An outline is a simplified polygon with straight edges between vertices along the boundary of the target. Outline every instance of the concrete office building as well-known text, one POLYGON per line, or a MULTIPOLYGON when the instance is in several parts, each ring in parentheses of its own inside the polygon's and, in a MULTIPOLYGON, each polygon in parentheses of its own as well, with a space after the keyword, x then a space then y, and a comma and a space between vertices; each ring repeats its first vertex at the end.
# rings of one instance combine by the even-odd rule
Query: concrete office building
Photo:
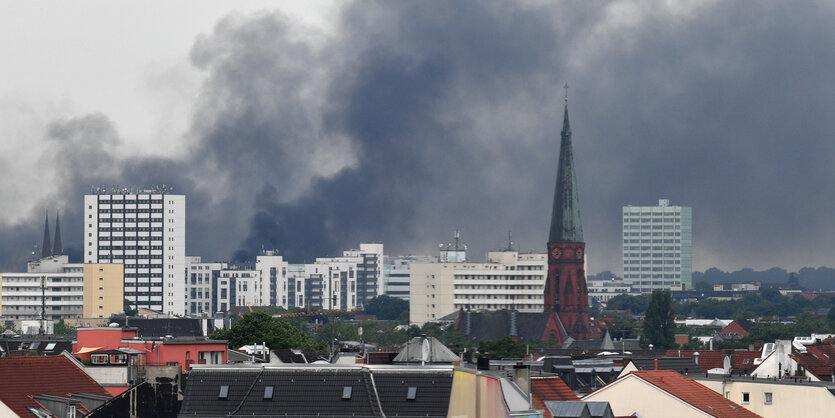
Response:
POLYGON ((692 209, 688 207, 670 205, 669 200, 661 199, 657 206, 623 206, 623 276, 636 292, 650 292, 657 289, 668 290, 674 287, 688 289, 692 289, 692 209))
POLYGON ((438 262, 438 257, 428 256, 404 256, 394 257, 386 256, 383 265, 384 287, 383 295, 409 300, 410 278, 410 264, 419 262, 426 263, 438 262))
POLYGON ((87 317, 106 317, 123 311, 122 282, 122 265, 85 264, 69 263, 66 255, 55 255, 31 261, 27 265, 27 273, 0 273, 0 314, 4 318, 18 320, 39 320, 43 317, 49 321, 65 319, 87 317))
POLYGON ((200 256, 189 256, 185 258, 186 267, 185 300, 185 310, 188 315, 206 315, 210 316, 221 310, 214 290, 219 286, 220 272, 228 268, 228 264, 221 262, 203 262, 200 256))
POLYGON ((461 309, 465 311, 498 310, 506 309, 521 312, 543 312, 544 307, 543 302, 544 286, 547 273, 547 254, 521 253, 514 251, 488 252, 486 262, 480 263, 437 262, 433 263, 411 263, 410 268, 410 323, 419 325, 440 319, 461 309))
POLYGON ((164 186, 152 190, 133 192, 124 189, 107 191, 103 189, 96 190, 96 194, 86 195, 84 205, 84 263, 124 264, 124 296, 134 306, 181 316, 185 313, 185 195, 168 194, 164 186))

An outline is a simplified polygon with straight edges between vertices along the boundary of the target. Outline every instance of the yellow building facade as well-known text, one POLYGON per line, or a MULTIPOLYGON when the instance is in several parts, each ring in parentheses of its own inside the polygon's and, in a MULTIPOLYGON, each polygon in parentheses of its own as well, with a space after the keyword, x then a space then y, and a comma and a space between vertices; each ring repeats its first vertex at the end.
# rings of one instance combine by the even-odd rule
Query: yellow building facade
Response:
POLYGON ((83 318, 108 318, 113 314, 124 312, 124 266, 120 264, 84 264, 83 275, 83 318))

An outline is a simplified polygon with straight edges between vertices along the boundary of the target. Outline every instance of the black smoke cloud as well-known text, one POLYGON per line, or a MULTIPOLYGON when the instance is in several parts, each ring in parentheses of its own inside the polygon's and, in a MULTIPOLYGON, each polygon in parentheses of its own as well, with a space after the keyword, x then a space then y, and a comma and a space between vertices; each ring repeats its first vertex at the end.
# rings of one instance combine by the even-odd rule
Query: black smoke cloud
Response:
MULTIPOLYGON (((462 1, 446 4, 410 2, 362 2, 345 6, 334 34, 324 34, 301 26, 278 13, 226 16, 210 34, 198 36, 189 58, 207 76, 193 114, 188 158, 130 158, 113 151, 121 142, 115 127, 101 114, 54 122, 47 139, 62 144, 61 194, 43 199, 64 204, 65 243, 80 243, 80 197, 93 184, 172 184, 188 197, 188 252, 212 259, 249 259, 262 247, 277 248, 292 262, 308 261, 368 241, 385 242, 388 253, 431 253, 459 227, 477 259, 484 250, 504 246, 509 229, 522 249, 543 249, 547 234, 562 115, 562 82, 568 81, 581 207, 592 272, 620 267, 620 207, 626 204, 654 204, 659 197, 694 208, 694 261, 696 268, 825 265, 834 246, 832 173, 835 95, 833 7, 825 3, 720 3, 683 6, 643 2, 555 4, 462 1)), ((40 236, 43 211, 32 215, 32 226, 4 228, 0 247, 6 254, 40 236)))

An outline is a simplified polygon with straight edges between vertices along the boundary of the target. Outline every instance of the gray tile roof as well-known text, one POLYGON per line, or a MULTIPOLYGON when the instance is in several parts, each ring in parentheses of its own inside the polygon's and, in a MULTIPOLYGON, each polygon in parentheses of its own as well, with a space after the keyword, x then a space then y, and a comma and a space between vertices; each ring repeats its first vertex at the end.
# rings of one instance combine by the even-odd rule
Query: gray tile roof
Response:
POLYGON ((224 367, 196 368, 191 371, 184 392, 183 402, 179 417, 262 416, 376 417, 380 416, 411 417, 444 417, 447 413, 452 382, 452 369, 419 369, 415 371, 404 368, 394 368, 387 370, 373 370, 367 367, 314 366, 291 366, 279 367, 266 366, 262 367, 224 367), (228 399, 219 399, 218 395, 222 385, 229 385, 228 399), (411 386, 415 388, 415 399, 406 399, 411 386), (265 400, 265 389, 272 386, 272 397, 265 400), (350 399, 344 399, 345 387, 350 387, 350 399))

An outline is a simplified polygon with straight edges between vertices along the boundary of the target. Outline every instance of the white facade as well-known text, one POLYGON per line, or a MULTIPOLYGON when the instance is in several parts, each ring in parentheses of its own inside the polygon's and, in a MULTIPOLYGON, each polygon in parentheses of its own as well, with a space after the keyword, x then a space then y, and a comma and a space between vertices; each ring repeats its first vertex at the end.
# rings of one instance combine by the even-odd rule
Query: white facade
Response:
POLYGON ((410 267, 410 323, 421 325, 426 322, 435 321, 461 309, 474 311, 511 309, 523 312, 542 312, 544 308, 543 301, 544 286, 547 276, 547 261, 546 254, 528 253, 519 253, 515 251, 488 252, 486 263, 412 263, 410 267))
POLYGON ((613 297, 620 295, 637 295, 631 293, 631 287, 622 280, 613 280, 588 280, 587 283, 588 292, 590 297, 605 306, 613 297))
POLYGON ((212 298, 218 285, 221 271, 227 269, 227 263, 217 262, 206 263, 202 262, 201 258, 196 256, 188 256, 186 260, 185 295, 185 310, 188 315, 211 315, 220 311, 220 307, 216 298, 212 298))
POLYGON ((622 226, 623 240, 623 278, 632 285, 633 290, 644 293, 656 290, 669 290, 676 286, 692 290, 692 211, 690 207, 670 206, 668 200, 662 198, 657 206, 623 206, 622 226))
POLYGON ((261 299, 268 302, 269 305, 287 307, 287 287, 288 269, 289 263, 282 258, 276 251, 262 251, 260 255, 256 258, 256 268, 260 273, 261 278, 266 282, 261 285, 262 292, 261 299))
POLYGON ((124 264, 124 297, 131 302, 133 307, 140 307, 182 316, 185 312, 185 196, 146 191, 138 193, 125 193, 86 195, 84 211, 84 263, 124 264))
POLYGON ((4 318, 19 320, 40 320, 43 311, 47 320, 54 320, 83 317, 83 264, 70 264, 66 255, 48 257, 27 263, 27 273, 0 273, 0 294, 2 298, 0 302, 0 311, 4 318))
POLYGON ((383 271, 383 282, 384 280, 383 294, 393 297, 409 300, 410 276, 410 264, 418 262, 427 263, 437 262, 439 257, 425 256, 410 256, 390 257, 386 256, 384 260, 383 271))

